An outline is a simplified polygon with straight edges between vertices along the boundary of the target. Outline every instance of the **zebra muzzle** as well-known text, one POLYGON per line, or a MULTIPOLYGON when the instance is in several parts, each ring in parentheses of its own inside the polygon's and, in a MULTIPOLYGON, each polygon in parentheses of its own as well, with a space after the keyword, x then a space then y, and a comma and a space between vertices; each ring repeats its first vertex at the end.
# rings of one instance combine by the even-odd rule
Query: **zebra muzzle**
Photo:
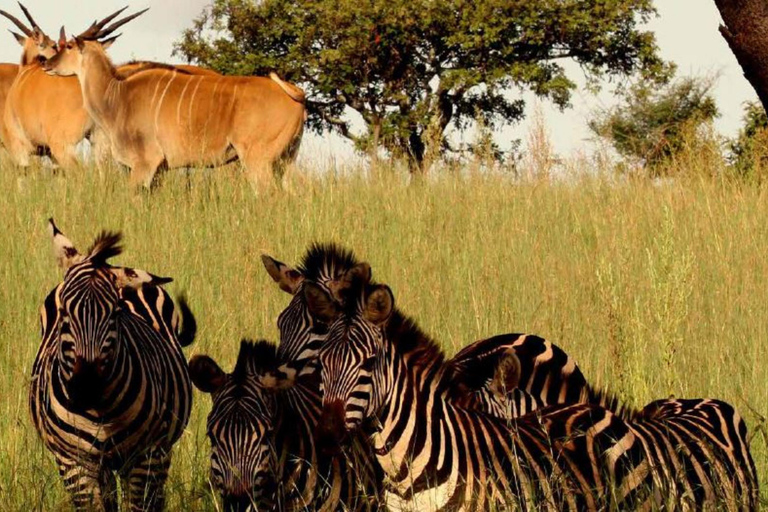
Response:
POLYGON ((72 375, 66 385, 71 407, 76 410, 85 410, 95 408, 99 403, 103 389, 103 379, 97 363, 87 361, 83 358, 78 356, 73 367, 72 375))
POLYGON ((347 434, 345 422, 345 404, 340 399, 335 401, 324 403, 320 420, 318 427, 318 438, 319 444, 323 452, 330 454, 338 453, 347 434))

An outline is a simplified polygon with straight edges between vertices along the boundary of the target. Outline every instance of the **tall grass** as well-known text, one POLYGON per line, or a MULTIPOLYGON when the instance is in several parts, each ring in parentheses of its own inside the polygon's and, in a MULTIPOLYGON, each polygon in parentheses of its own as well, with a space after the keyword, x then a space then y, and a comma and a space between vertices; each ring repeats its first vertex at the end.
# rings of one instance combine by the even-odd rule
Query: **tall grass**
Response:
MULTIPOLYGON (((0 341, 0 505, 3 510, 60 510, 69 507, 51 455, 44 449, 28 419, 27 396, 30 371, 39 343, 37 307, 62 277, 52 257, 45 221, 51 215, 79 248, 86 249, 100 229, 122 229, 126 251, 117 261, 175 278, 170 293, 186 292, 199 323, 199 338, 186 354, 207 352, 231 368, 241 336, 276 338, 275 317, 288 300, 264 272, 258 255, 265 252, 285 262, 296 262, 311 241, 340 241, 372 264, 375 278, 392 286, 398 306, 411 315, 451 353, 473 340, 502 332, 532 332, 553 340, 576 358, 589 380, 610 387, 635 406, 663 397, 717 397, 733 403, 747 420, 762 488, 768 489, 768 452, 764 418, 768 416, 768 263, 768 199, 763 188, 737 185, 699 173, 687 178, 655 184, 646 180, 597 178, 521 182, 482 173, 444 173, 410 186, 399 172, 379 168, 373 177, 297 172, 288 191, 255 196, 237 169, 166 174, 152 194, 129 192, 125 175, 109 167, 57 174, 47 169, 16 170, 4 164, 0 171, 0 341)), ((209 398, 197 394, 189 429, 176 447, 169 485, 169 509, 217 510, 207 481, 208 447, 204 434, 209 398)))

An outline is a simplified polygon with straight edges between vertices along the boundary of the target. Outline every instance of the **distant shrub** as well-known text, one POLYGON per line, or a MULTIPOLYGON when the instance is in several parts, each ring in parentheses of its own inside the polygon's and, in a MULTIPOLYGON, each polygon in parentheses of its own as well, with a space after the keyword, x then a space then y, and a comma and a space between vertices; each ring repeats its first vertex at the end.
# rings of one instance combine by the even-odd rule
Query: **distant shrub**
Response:
POLYGON ((608 140, 620 155, 639 160, 648 174, 653 177, 667 175, 674 167, 669 162, 690 143, 691 138, 704 129, 719 113, 711 91, 715 80, 705 77, 684 77, 662 84, 644 81, 633 84, 620 93, 620 103, 614 107, 594 114, 588 125, 593 133, 608 140))

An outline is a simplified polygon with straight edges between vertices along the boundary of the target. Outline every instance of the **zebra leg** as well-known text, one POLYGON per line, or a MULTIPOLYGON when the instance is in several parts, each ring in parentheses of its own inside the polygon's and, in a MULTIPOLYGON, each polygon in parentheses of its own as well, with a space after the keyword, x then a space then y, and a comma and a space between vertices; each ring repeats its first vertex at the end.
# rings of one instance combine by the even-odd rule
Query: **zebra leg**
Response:
POLYGON ((117 512, 117 490, 115 477, 110 470, 100 468, 97 463, 80 461, 59 460, 59 471, 76 510, 83 510, 103 512, 117 512))
POLYGON ((126 473, 123 477, 123 486, 129 511, 161 511, 164 507, 164 486, 166 481, 171 458, 170 453, 160 448, 157 448, 142 455, 126 473))

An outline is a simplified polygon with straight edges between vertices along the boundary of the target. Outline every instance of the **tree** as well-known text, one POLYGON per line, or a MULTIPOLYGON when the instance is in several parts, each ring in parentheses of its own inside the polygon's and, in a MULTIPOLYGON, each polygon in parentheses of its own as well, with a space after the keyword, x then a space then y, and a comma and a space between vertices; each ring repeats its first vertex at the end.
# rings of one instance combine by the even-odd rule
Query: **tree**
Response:
POLYGON ((474 122, 479 111, 487 127, 518 121, 524 116, 524 101, 511 93, 527 89, 565 109, 575 85, 561 64, 566 58, 575 60, 593 83, 605 78, 623 77, 637 73, 652 77, 664 71, 665 65, 659 58, 653 34, 638 27, 655 14, 651 0, 370 0, 215 0, 183 35, 174 50, 189 60, 230 74, 265 74, 273 70, 304 87, 308 94, 309 126, 317 130, 331 129, 353 141, 358 149, 376 153, 379 147, 408 156, 412 170, 422 170, 428 143, 438 145, 440 150, 451 150, 445 134, 449 125, 462 130, 474 122), (362 134, 351 127, 350 111, 357 112, 365 124, 362 134))
POLYGON ((719 115, 711 90, 714 84, 714 79, 698 77, 687 77, 671 81, 664 85, 648 81, 639 81, 626 88, 621 94, 619 103, 614 107, 595 114, 589 122, 589 126, 593 133, 610 141, 619 154, 640 159, 652 176, 658 176, 669 160, 683 148, 689 136, 719 115))
POLYGON ((762 104, 764 109, 768 110, 768 4, 763 0, 714 0, 724 22, 719 28, 721 34, 730 47, 743 71, 745 77, 750 83, 756 92, 762 104))
POLYGON ((748 102, 745 106, 743 119, 744 125, 735 139, 730 141, 728 145, 730 152, 730 162, 736 174, 742 178, 751 178, 757 181, 762 180, 768 167, 768 117, 765 110, 759 102, 748 102))

